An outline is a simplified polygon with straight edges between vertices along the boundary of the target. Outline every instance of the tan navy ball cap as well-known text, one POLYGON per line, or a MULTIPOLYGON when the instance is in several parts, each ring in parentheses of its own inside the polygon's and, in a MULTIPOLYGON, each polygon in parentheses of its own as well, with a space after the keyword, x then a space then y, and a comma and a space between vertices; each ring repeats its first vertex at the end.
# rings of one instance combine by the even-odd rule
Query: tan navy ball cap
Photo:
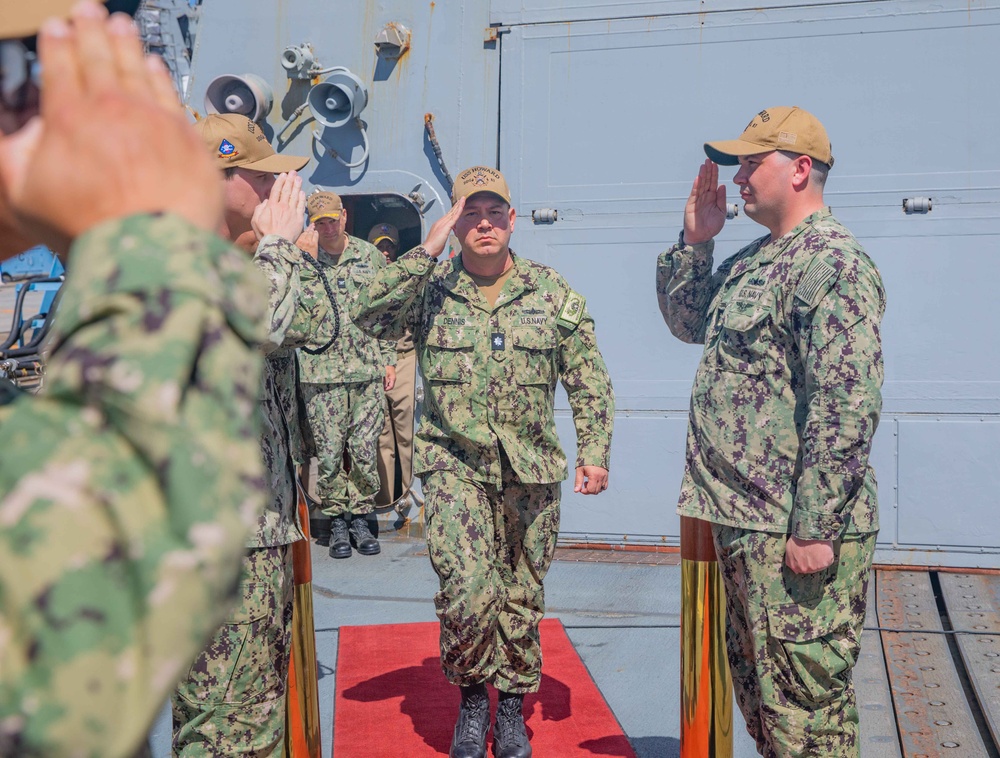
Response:
POLYGON ((475 166, 461 172, 455 180, 452 191, 452 200, 453 204, 463 197, 468 197, 481 192, 487 192, 500 196, 506 203, 511 204, 510 192, 506 181, 501 173, 493 168, 482 166, 475 166))
POLYGON ((382 223, 374 226, 369 233, 368 241, 376 246, 381 240, 388 240, 398 246, 399 240, 398 230, 392 224, 382 223))
POLYGON ((239 167, 251 170, 277 174, 302 169, 310 160, 306 157, 277 155, 262 128, 243 114, 211 114, 196 122, 195 127, 214 156, 219 169, 239 167))
POLYGON ((834 161, 827 132, 819 120, 810 113, 797 107, 780 106, 763 110, 755 116, 738 139, 705 143, 704 148, 707 155, 714 162, 721 165, 738 165, 738 157, 777 150, 782 150, 811 157, 832 167, 834 161))
POLYGON ((335 220, 341 217, 343 210, 343 204, 341 198, 335 193, 328 191, 316 191, 307 198, 307 211, 309 215, 309 222, 312 223, 321 218, 327 217, 335 220))

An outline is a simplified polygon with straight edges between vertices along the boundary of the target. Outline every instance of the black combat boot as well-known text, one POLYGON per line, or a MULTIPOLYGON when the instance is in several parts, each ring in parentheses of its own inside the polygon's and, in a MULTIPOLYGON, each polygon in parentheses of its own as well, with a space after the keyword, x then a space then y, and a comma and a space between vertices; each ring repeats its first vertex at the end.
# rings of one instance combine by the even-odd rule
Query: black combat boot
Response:
POLYGON ((490 720, 490 703, 484 684, 461 687, 462 700, 449 754, 449 758, 486 758, 486 741, 490 720))
POLYGON ((499 692, 499 701, 494 728, 493 752, 496 758, 530 758, 532 751, 526 732, 522 709, 524 695, 512 693, 499 692))
POLYGON ((334 558, 349 558, 352 552, 349 535, 348 524, 343 516, 339 516, 331 518, 331 538, 329 550, 329 555, 334 558))
POLYGON ((350 535, 354 541, 354 545, 360 554, 367 556, 374 555, 380 553, 380 545, 377 539, 372 535, 369 525, 365 516, 361 515, 356 515, 352 517, 349 527, 350 535))

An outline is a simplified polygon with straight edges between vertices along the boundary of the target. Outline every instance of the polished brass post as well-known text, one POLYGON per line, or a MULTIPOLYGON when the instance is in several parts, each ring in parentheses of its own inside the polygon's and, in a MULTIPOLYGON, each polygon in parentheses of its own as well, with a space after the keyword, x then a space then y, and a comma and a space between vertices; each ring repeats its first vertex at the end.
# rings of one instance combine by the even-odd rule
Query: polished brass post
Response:
POLYGON ((321 736, 319 706, 318 675, 312 591, 312 580, 308 509, 301 491, 299 491, 298 512, 305 538, 293 544, 294 590, 290 661, 287 688, 284 754, 289 758, 321 758, 321 736))
POLYGON ((733 755, 732 712, 732 685, 725 645, 726 616, 724 587, 715 552, 710 523, 681 516, 681 723, 680 758, 729 758, 733 755))

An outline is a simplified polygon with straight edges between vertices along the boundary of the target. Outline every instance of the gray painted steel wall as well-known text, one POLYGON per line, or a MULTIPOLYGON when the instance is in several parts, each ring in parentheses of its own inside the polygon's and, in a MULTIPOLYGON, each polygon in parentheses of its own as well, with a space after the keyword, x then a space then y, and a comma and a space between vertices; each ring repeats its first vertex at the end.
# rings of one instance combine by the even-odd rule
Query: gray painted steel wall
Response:
MULTIPOLYGON (((324 66, 346 65, 368 84, 368 166, 348 171, 312 149, 307 124, 283 151, 314 156, 305 173, 310 182, 348 194, 419 191, 425 201, 425 228, 440 216, 447 191, 423 131, 424 113, 431 112, 451 174, 471 164, 498 164, 510 182, 519 215, 514 249, 558 269, 587 297, 619 398, 611 489, 598 499, 567 495, 563 515, 563 538, 677 544, 678 524, 673 509, 681 477, 688 394, 699 351, 672 338, 658 315, 653 286, 654 258, 675 239, 703 140, 735 137, 758 109, 795 103, 819 115, 831 133, 836 161, 826 195, 835 212, 861 239, 883 273, 890 302, 883 326, 886 368, 883 419, 873 455, 881 486, 882 524, 878 561, 1000 567, 1000 520, 993 515, 1000 485, 1000 367, 993 300, 1000 263, 1000 108, 992 76, 1000 19, 1000 1, 771 2, 751 9, 738 1, 505 0, 445 3, 363 2, 204 0, 190 87, 199 110, 206 83, 218 74, 251 72, 264 77, 276 89, 277 103, 267 121, 276 130, 305 95, 301 84, 290 87, 278 59, 284 45, 311 42, 324 66), (392 20, 412 30, 412 49, 392 67, 377 59, 372 43, 378 30, 392 20), (900 207, 906 197, 933 197, 931 214, 906 216, 900 207), (533 224, 530 212, 546 207, 560 211, 556 224, 533 224)), ((717 242, 717 262, 762 231, 742 215, 728 224, 717 242)), ((359 140, 348 127, 327 137, 340 150, 360 156, 359 140)), ((561 397, 560 431, 572 451, 572 425, 561 397)))

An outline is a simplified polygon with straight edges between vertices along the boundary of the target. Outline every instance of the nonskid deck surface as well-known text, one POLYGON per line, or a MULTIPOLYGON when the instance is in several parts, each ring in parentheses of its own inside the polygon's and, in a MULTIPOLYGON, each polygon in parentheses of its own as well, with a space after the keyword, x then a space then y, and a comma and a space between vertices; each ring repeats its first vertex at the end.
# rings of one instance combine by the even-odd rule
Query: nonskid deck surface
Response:
MULTIPOLYGON (((940 756, 996 758, 1000 706, 1000 577, 929 571, 878 570, 872 586, 861 657, 855 670, 864 758, 940 756)), ((667 758, 679 755, 679 637, 680 571, 675 555, 560 549, 545 582, 548 615, 558 617, 640 758, 667 758)), ((331 560, 324 549, 313 545, 313 576, 324 756, 330 755, 339 626, 436 621, 432 598, 438 585, 421 538, 383 535, 381 556, 353 556, 346 560, 331 560)), ((734 705, 734 756, 748 758, 757 755, 734 705)), ((169 756, 169 721, 164 713, 154 732, 154 756, 169 756)), ((382 646, 408 645, 406 639, 390 638, 382 646)))

